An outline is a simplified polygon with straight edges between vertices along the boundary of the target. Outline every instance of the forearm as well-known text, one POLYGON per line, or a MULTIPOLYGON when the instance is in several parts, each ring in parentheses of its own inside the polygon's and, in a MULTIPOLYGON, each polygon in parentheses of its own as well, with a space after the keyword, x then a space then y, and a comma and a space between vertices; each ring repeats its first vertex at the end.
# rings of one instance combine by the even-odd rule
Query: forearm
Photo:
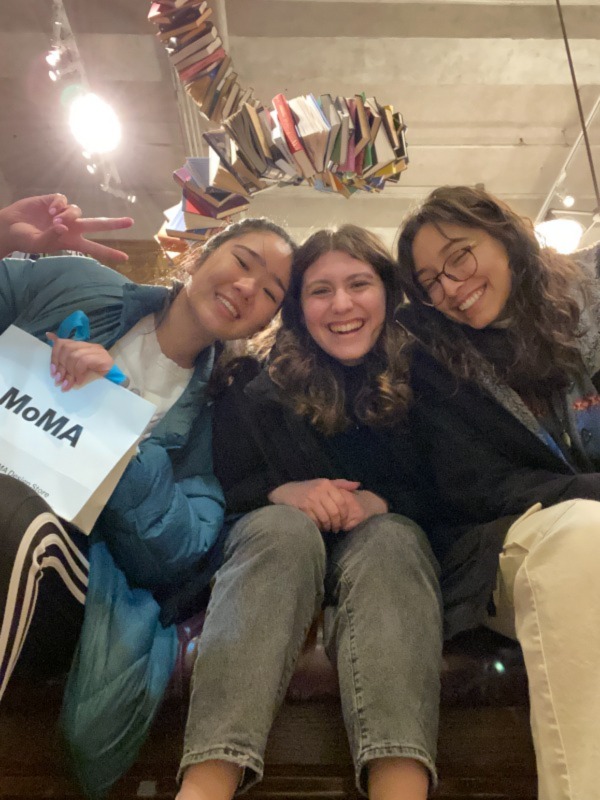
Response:
POLYGON ((506 482, 500 494, 503 498, 501 505, 498 509, 498 516, 523 513, 529 507, 536 502, 540 502, 546 507, 571 499, 583 499, 600 500, 600 473, 594 473, 571 475, 559 475, 541 471, 527 470, 518 470, 511 476, 511 480, 506 482))

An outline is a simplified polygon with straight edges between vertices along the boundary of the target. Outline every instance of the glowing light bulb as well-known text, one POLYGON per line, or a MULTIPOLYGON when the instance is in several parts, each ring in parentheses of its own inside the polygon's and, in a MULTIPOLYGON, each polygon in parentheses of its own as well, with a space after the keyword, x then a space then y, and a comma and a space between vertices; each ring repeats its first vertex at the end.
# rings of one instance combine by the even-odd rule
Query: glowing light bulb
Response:
POLYGON ((575 202, 575 198, 571 195, 565 195, 562 200, 563 204, 566 208, 571 208, 574 206, 575 202))
POLYGON ((45 59, 48 65, 52 67, 56 67, 61 59, 61 52, 58 48, 54 48, 50 50, 45 59))
POLYGON ((121 125, 114 111, 108 103, 98 96, 92 93, 86 93, 78 96, 72 103, 69 118, 70 127, 75 137, 85 150, 91 153, 106 153, 115 149, 119 144, 121 137, 121 125))
POLYGON ((552 247, 560 253, 564 254, 568 254, 572 252, 576 249, 583 234, 583 228, 581 224, 573 219, 561 218, 544 221, 535 226, 535 230, 538 240, 542 246, 552 247))

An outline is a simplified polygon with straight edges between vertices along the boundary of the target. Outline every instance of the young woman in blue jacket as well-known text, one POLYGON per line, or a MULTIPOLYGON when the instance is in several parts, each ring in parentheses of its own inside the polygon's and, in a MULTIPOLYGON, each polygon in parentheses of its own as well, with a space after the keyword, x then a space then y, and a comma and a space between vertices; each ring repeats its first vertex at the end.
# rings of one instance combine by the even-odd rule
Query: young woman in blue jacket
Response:
POLYGON ((424 800, 436 780, 435 762, 441 657, 441 608, 437 563, 422 526, 430 519, 431 510, 407 421, 409 398, 404 332, 393 322, 397 296, 397 269, 382 243, 365 229, 350 225, 314 233, 295 254, 290 290, 282 306, 282 321, 266 367, 249 358, 232 363, 223 392, 216 397, 213 442, 215 471, 223 485, 228 509, 234 516, 224 543, 224 562, 217 574, 198 648, 181 771, 180 800, 227 800, 262 778, 266 740, 308 630, 326 596, 325 631, 327 653, 337 665, 343 713, 354 763, 358 790, 373 800, 424 800))
POLYGON ((529 679, 532 724, 541 800, 575 800, 596 795, 600 774, 600 696, 596 666, 600 655, 600 581, 600 318, 599 245, 576 254, 578 262, 539 245, 532 224, 483 190, 467 187, 443 187, 434 191, 404 224, 399 241, 399 261, 411 303, 399 316, 417 338, 412 367, 416 420, 447 511, 464 525, 446 529, 446 552, 442 562, 449 634, 483 623, 520 640, 529 679))
MULTIPOLYGON (((71 628, 49 617, 44 605, 49 586, 48 605, 59 614, 63 603, 85 603, 85 616, 77 653, 67 686, 63 719, 76 770, 84 786, 95 793, 105 790, 134 758, 172 671, 177 644, 174 622, 190 612, 189 602, 210 579, 210 550, 222 525, 223 507, 222 492, 212 472, 210 416, 205 389, 213 366, 215 341, 248 337, 266 325, 278 310, 289 282, 292 245, 284 231, 267 220, 248 219, 227 228, 189 256, 189 280, 175 287, 140 286, 89 258, 61 257, 0 261, 0 332, 13 323, 54 347, 48 350, 49 368, 58 387, 65 391, 108 372, 115 363, 129 379, 129 387, 158 406, 153 421, 97 523, 88 542, 72 527, 54 518, 52 529, 31 527, 29 513, 39 517, 44 503, 16 482, 2 491, 2 566, 3 619, 0 637, 0 690, 4 690, 21 651, 39 652, 35 641, 26 639, 50 626, 54 639, 64 632, 71 641, 78 633, 76 613, 69 612, 71 628), (59 326, 74 310, 83 311, 90 323, 89 342, 56 337, 59 326)), ((5 227, 4 252, 45 242, 39 224, 37 234, 14 220, 5 227)), ((50 221, 51 234, 65 248, 88 227, 72 209, 59 223, 50 221)))

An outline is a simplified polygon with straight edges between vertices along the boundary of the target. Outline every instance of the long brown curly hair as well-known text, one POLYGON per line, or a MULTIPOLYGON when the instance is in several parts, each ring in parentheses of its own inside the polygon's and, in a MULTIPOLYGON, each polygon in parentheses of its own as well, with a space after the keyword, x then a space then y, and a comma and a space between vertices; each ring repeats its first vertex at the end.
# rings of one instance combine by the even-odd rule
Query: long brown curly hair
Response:
POLYGON ((438 310, 422 305, 426 294, 417 279, 413 253, 414 238, 424 225, 431 224, 443 235, 442 224, 453 224, 484 231, 503 245, 507 253, 512 276, 511 289, 506 309, 510 322, 503 333, 505 345, 502 362, 494 364, 497 374, 515 388, 539 394, 552 387, 563 386, 581 370, 581 359, 577 343, 581 296, 585 291, 585 280, 582 272, 573 261, 549 248, 542 248, 537 239, 531 221, 518 215, 505 204, 481 189, 464 186, 445 186, 434 190, 416 210, 403 222, 398 243, 398 258, 402 285, 411 303, 406 319, 412 318, 419 337, 437 359, 447 366, 458 377, 476 380, 482 375, 484 360, 486 332, 469 328, 451 320, 438 310))
POLYGON ((348 411, 358 420, 372 427, 390 426, 404 418, 410 398, 406 352, 407 334, 394 320, 395 308, 400 299, 397 268, 383 243, 373 234, 361 227, 348 224, 335 229, 324 229, 312 234, 294 254, 290 287, 282 305, 280 326, 274 335, 274 344, 268 369, 272 379, 283 391, 287 401, 296 413, 305 417, 318 429, 328 435, 346 429, 350 422, 348 411), (384 284, 386 299, 386 318, 378 340, 363 362, 364 382, 353 400, 353 407, 348 410, 343 366, 323 351, 312 338, 305 325, 301 303, 301 293, 305 271, 323 255, 333 251, 339 251, 372 266, 384 284))

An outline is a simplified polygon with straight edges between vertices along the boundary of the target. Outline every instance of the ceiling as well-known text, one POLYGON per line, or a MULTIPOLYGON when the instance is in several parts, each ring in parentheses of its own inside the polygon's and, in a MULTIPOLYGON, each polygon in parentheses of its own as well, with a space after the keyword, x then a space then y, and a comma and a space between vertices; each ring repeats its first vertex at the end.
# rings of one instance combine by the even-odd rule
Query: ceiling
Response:
MULTIPOLYGON (((216 17, 243 86, 254 86, 255 96, 267 104, 278 91, 290 96, 311 92, 350 95, 363 91, 402 111, 407 126, 410 165, 398 184, 378 195, 342 197, 322 195, 308 187, 273 188, 253 198, 251 213, 270 215, 300 237, 313 227, 350 221, 371 227, 391 242, 404 212, 437 184, 480 183, 534 219, 547 208, 561 208, 553 189, 564 172, 563 188, 577 199, 574 211, 588 213, 595 208, 592 182, 579 139, 580 126, 554 0, 485 1, 355 0, 214 0, 216 17)), ((99 178, 86 172, 86 163, 67 126, 63 102, 69 91, 69 78, 52 84, 44 58, 52 41, 52 0, 0 0, 0 205, 30 194, 63 191, 89 214, 134 215, 137 225, 127 234, 136 239, 150 239, 162 223, 162 210, 178 201, 180 195, 171 175, 189 153, 168 60, 147 19, 149 0, 63 0, 90 86, 113 105, 123 123, 124 139, 112 158, 124 192, 137 195, 135 206, 99 190, 99 178)), ((596 168, 600 173, 600 0, 562 0, 585 116, 591 116, 590 135, 596 168)), ((579 217, 589 227, 587 242, 600 238, 600 224, 591 225, 591 215, 579 217)))

